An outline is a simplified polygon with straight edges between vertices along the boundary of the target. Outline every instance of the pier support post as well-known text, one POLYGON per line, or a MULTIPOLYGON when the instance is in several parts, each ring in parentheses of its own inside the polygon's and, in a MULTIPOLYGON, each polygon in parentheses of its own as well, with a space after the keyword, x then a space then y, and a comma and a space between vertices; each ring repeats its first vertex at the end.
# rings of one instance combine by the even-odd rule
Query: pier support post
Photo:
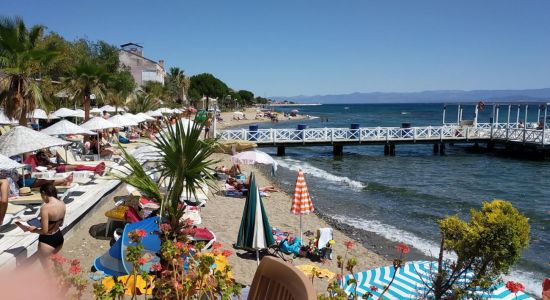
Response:
POLYGON ((390 148, 389 144, 385 144, 384 147, 384 155, 386 155, 386 156, 390 154, 390 151, 389 148, 390 150, 389 146, 390 148))
POLYGON ((436 143, 437 144, 433 144, 433 152, 434 154, 438 154, 439 152, 440 147, 439 147, 440 145, 436 143))
POLYGON ((389 155, 391 156, 395 156, 395 144, 390 144, 389 147, 389 155))
POLYGON ((333 155, 336 156, 342 156, 343 154, 343 146, 341 145, 334 145, 333 148, 333 155))
POLYGON ((285 156, 285 147, 283 146, 277 146, 277 156, 285 156))
POLYGON ((446 149, 445 143, 441 143, 439 147, 439 154, 441 155, 445 155, 445 147, 446 149))

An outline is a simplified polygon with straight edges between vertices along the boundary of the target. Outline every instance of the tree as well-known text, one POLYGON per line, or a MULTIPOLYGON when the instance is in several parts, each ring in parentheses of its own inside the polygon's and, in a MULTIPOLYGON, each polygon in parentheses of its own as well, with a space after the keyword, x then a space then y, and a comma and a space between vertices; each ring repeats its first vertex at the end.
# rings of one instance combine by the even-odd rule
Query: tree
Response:
POLYGON ((252 92, 245 90, 239 90, 238 93, 244 105, 252 105, 254 102, 254 95, 252 92))
POLYGON ((213 74, 204 73, 202 74, 195 75, 190 78, 189 97, 195 102, 199 100, 204 96, 215 98, 219 99, 225 97, 229 92, 229 87, 222 81, 212 75, 213 74))
POLYGON ((530 228, 527 218, 517 211, 509 202, 501 200, 494 200, 490 202, 484 202, 481 211, 471 210, 471 219, 467 224, 457 216, 451 216, 444 219, 439 222, 442 239, 438 261, 439 265, 437 271, 433 272, 433 281, 427 284, 427 293, 433 293, 435 299, 443 299, 454 294, 456 300, 469 295, 474 288, 481 289, 489 289, 502 273, 507 273, 511 267, 519 260, 522 250, 528 246, 530 228), (444 260, 444 251, 454 251, 457 255, 457 261, 444 260), (472 273, 472 279, 464 283, 459 280, 468 272, 472 273))
POLYGON ((89 61, 82 61, 75 66, 71 77, 64 80, 64 84, 73 96, 73 99, 83 99, 83 103, 85 114, 85 120, 89 119, 91 100, 91 95, 94 94, 97 99, 103 99, 106 92, 106 85, 109 79, 109 74, 103 66, 89 61))
POLYGON ((118 107, 123 106, 126 102, 127 99, 134 90, 136 84, 129 70, 125 69, 121 69, 113 73, 107 85, 108 87, 108 94, 109 104, 113 105, 118 111, 118 107))
POLYGON ((159 103, 158 99, 150 96, 146 93, 142 91, 138 91, 131 95, 129 102, 127 104, 129 111, 133 113, 145 112, 147 111, 154 110, 160 107, 160 103, 159 103))
POLYGON ((190 82, 189 78, 184 74, 184 71, 179 68, 175 67, 169 69, 166 82, 169 95, 171 100, 179 104, 183 104, 187 99, 187 91, 189 90, 190 82))
POLYGON ((160 82, 152 81, 147 81, 142 85, 141 89, 151 97, 155 98, 159 100, 163 100, 166 99, 167 93, 166 87, 161 83, 160 82))
POLYGON ((33 26, 29 30, 21 18, 0 18, 0 69, 2 70, 1 79, 2 90, 0 97, 4 108, 4 112, 8 118, 19 120, 19 124, 25 126, 27 123, 27 113, 43 102, 42 92, 39 83, 36 79, 40 73, 42 67, 58 55, 55 49, 49 48, 40 49, 38 46, 39 40, 43 37, 44 27, 39 25, 33 26))

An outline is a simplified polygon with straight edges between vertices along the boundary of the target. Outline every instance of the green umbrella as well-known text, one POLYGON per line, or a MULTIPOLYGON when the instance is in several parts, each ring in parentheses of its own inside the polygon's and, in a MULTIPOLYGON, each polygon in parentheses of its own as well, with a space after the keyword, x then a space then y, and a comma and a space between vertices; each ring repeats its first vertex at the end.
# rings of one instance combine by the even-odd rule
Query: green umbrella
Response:
POLYGON ((244 207, 243 214, 236 244, 234 246, 237 248, 252 250, 256 250, 257 260, 259 265, 259 250, 266 249, 275 244, 275 242, 270 224, 264 208, 258 188, 255 181, 255 177, 253 173, 251 173, 249 190, 244 207))

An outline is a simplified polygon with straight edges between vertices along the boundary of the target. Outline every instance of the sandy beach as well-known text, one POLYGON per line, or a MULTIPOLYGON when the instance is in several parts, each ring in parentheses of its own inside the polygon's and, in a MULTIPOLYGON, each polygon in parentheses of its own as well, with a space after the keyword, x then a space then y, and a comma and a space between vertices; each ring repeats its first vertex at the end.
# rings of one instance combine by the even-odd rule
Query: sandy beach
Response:
MULTIPOLYGON (((233 118, 234 112, 222 112, 221 115, 223 121, 217 122, 217 129, 225 129, 233 127, 253 124, 260 123, 269 123, 272 121, 268 118, 264 118, 256 119, 255 118, 257 112, 256 108, 247 108, 242 110, 246 118, 242 120, 234 120, 233 118)), ((295 117, 283 117, 282 113, 279 113, 279 122, 282 122, 290 120, 296 120, 307 119, 307 116, 303 115, 298 115, 295 117)))
MULTIPOLYGON (((245 201, 244 197, 237 198, 226 197, 220 192, 224 181, 217 181, 220 191, 212 191, 207 206, 201 209, 202 226, 209 228, 216 234, 217 240, 223 244, 225 249, 230 249, 236 253, 228 258, 232 266, 234 276, 237 282, 247 285, 251 284, 256 268, 255 255, 233 249, 232 245, 237 237, 245 201)), ((128 194, 123 183, 119 188, 106 197, 73 228, 68 235, 62 253, 65 257, 81 260, 81 265, 86 269, 92 266, 94 259, 109 249, 109 238, 102 237, 106 219, 105 212, 114 207, 113 197, 128 194)), ((299 217, 290 214, 291 196, 283 192, 272 192, 268 197, 264 197, 263 201, 271 226, 299 235, 299 217)), ((358 261, 357 271, 389 264, 386 259, 362 246, 360 242, 356 242, 347 257, 356 257, 358 261)), ((311 264, 328 269, 333 272, 338 272, 336 260, 336 255, 344 255, 345 251, 344 243, 353 239, 335 228, 334 235, 335 245, 333 255, 335 259, 324 264, 316 263, 304 258, 293 259, 291 263, 295 265, 311 264)), ((311 214, 303 217, 304 231, 309 230, 313 232, 320 228, 331 226, 316 214, 311 214)), ((254 171, 259 187, 272 184, 269 177, 265 175, 255 166, 242 166, 243 171, 247 174, 254 171)), ((319 293, 325 291, 328 281, 324 279, 315 279, 315 287, 319 293)), ((221 160, 221 164, 230 166, 230 156, 225 154, 215 154, 213 158, 221 160)), ((293 257, 287 255, 288 259, 293 257)), ((308 239, 304 235, 304 240, 308 239)))

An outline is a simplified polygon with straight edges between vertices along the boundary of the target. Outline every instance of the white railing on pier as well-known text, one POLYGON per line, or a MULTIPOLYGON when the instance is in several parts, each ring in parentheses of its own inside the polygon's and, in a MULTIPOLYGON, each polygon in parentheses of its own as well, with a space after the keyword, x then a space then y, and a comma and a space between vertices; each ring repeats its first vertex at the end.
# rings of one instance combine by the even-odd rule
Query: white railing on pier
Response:
POLYGON ((253 141, 259 144, 293 144, 355 142, 359 143, 376 142, 411 142, 422 141, 426 142, 433 141, 465 141, 488 140, 519 142, 533 144, 548 144, 550 140, 550 130, 542 130, 519 128, 515 125, 480 123, 475 126, 461 126, 451 125, 404 128, 396 127, 366 127, 357 129, 343 128, 317 128, 295 129, 259 129, 251 131, 247 129, 218 131, 217 137, 221 140, 242 140, 253 141))

